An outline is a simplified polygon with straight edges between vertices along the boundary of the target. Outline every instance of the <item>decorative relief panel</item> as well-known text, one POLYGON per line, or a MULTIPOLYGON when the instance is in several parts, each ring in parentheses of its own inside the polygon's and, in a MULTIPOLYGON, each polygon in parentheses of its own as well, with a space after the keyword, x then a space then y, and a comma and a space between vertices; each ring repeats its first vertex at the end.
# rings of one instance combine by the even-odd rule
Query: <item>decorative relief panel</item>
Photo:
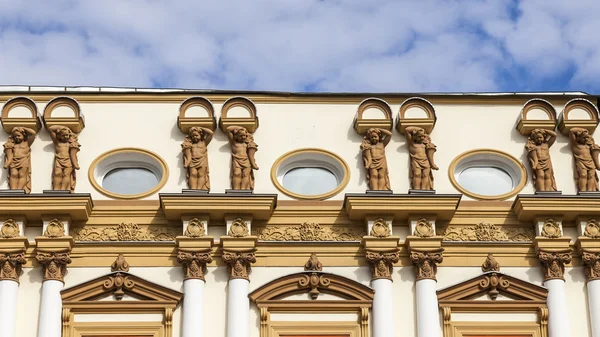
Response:
POLYGON ((65 236, 65 230, 64 225, 62 222, 57 219, 52 219, 47 226, 45 231, 44 231, 43 235, 50 238, 56 238, 65 236))
POLYGON ((19 226, 13 219, 9 219, 4 222, 0 228, 0 239, 11 238, 17 237, 20 233, 19 226))
POLYGON ((206 223, 202 222, 197 218, 192 218, 189 222, 184 233, 185 236, 190 237, 202 237, 206 235, 205 224, 206 223))
POLYGON ((236 218, 232 223, 228 232, 228 235, 234 237, 245 237, 250 235, 249 231, 248 224, 240 218, 236 218))
POLYGON ((551 219, 547 219, 542 226, 541 234, 543 237, 552 238, 559 238, 562 236, 562 232, 560 226, 555 220, 551 219))
POLYGON ((73 228, 72 235, 75 241, 82 241, 86 242, 99 241, 175 241, 175 237, 181 234, 181 229, 167 226, 149 226, 145 227, 132 223, 122 223, 115 226, 99 226, 79 228, 73 228))
POLYGON ((391 235, 390 224, 381 218, 376 220, 373 224, 370 234, 372 236, 382 238, 388 237, 391 235))
POLYGON ((442 230, 444 241, 489 241, 526 242, 533 241, 535 234, 533 228, 499 227, 495 225, 483 222, 474 226, 449 226, 442 230))
POLYGON ((587 223, 584 232, 584 236, 596 239, 600 238, 600 225, 597 220, 593 219, 589 219, 587 223))
POLYGON ((306 222, 298 226, 277 226, 254 229, 252 234, 257 236, 259 241, 361 241, 362 237, 367 235, 365 228, 357 228, 345 226, 323 226, 317 223, 310 222, 306 222))
POLYGON ((424 219, 419 219, 415 225, 414 231, 413 235, 420 237, 430 237, 434 236, 434 228, 431 222, 430 222, 423 218, 424 219))

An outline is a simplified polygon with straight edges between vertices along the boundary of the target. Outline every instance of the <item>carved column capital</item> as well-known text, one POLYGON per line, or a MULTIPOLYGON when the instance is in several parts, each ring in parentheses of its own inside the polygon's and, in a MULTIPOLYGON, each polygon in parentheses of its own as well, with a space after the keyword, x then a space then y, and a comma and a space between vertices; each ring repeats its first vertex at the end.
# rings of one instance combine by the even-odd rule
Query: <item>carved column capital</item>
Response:
POLYGON ((372 280, 381 279, 387 279, 392 280, 393 264, 399 261, 399 251, 369 251, 369 249, 366 253, 366 258, 370 265, 372 276, 372 280))
POLYGON ((63 252, 59 253, 55 252, 37 252, 36 259, 43 267, 44 276, 43 281, 52 280, 56 280, 64 282, 64 277, 67 271, 67 265, 71 263, 70 252, 63 252))
POLYGON ((212 262, 211 250, 195 252, 187 252, 179 250, 177 258, 178 262, 182 264, 184 275, 184 280, 193 279, 199 279, 205 282, 205 275, 207 272, 207 263, 212 262))
POLYGON ((6 253, 0 254, 0 280, 11 280, 19 283, 19 278, 22 272, 22 266, 26 261, 24 252, 20 252, 16 253, 6 253))
POLYGON ((597 251, 595 252, 583 250, 582 253, 582 261, 584 265, 586 276, 587 281, 600 280, 600 252, 597 251))
POLYGON ((244 279, 249 280, 249 276, 251 272, 251 264, 256 262, 255 251, 223 251, 222 260, 227 264, 229 273, 229 279, 244 279))
POLYGON ((410 254, 410 258, 413 263, 415 267, 416 281, 424 279, 429 279, 436 280, 437 268, 437 264, 442 263, 443 259, 443 249, 440 248, 435 250, 425 251, 418 250, 412 249, 410 254))
POLYGON ((538 250, 538 258, 540 262, 544 279, 544 281, 555 279, 560 279, 564 280, 565 263, 566 264, 570 263, 572 259, 571 250, 567 248, 567 250, 556 251, 552 251, 538 250))

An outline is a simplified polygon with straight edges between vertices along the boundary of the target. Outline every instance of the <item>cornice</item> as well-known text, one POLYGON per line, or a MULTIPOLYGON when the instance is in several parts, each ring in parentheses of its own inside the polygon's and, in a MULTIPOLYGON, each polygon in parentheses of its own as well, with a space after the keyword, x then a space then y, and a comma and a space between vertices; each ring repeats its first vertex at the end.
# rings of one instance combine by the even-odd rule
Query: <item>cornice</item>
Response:
POLYGON ((54 194, 33 194, 0 196, 0 214, 7 215, 12 215, 25 216, 27 220, 41 220, 43 215, 62 216, 67 216, 74 221, 83 221, 87 220, 92 212, 94 205, 90 194, 84 193, 54 194))
POLYGON ((544 216, 561 215, 564 221, 571 221, 580 216, 595 216, 600 215, 600 200, 597 196, 579 195, 561 195, 557 196, 535 195, 518 195, 513 203, 512 208, 513 211, 519 221, 532 221, 537 217, 544 216))
POLYGON ((277 194, 205 194, 161 193, 159 195, 161 207, 165 215, 168 220, 180 220, 183 215, 190 214, 208 214, 211 220, 219 220, 224 218, 225 214, 231 214, 248 215, 257 220, 268 220, 272 215, 277 203, 277 194))
POLYGON ((408 218, 409 214, 427 214, 435 217, 440 220, 450 220, 456 211, 462 195, 458 194, 434 194, 430 195, 408 194, 375 195, 361 194, 346 194, 344 200, 344 208, 348 216, 352 220, 364 220, 368 215, 380 216, 383 214, 393 216, 394 220, 404 220, 408 218))

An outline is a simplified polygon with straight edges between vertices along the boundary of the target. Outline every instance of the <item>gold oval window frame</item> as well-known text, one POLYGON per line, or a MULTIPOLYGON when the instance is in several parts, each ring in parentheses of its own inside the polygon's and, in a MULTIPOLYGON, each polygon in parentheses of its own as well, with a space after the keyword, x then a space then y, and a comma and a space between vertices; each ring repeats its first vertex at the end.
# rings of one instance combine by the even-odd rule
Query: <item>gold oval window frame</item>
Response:
MULTIPOLYGON (((448 170, 448 176, 453 186, 461 193, 473 199, 480 200, 488 200, 492 201, 505 200, 514 196, 520 192, 525 186, 527 182, 527 172, 525 166, 516 158, 505 152, 493 149, 477 149, 460 153, 451 163, 448 170), (498 162, 512 163, 519 172, 520 174, 520 179, 517 185, 510 192, 499 195, 490 196, 477 194, 467 190, 459 184, 455 177, 456 169, 459 164, 470 157, 476 156, 483 155, 497 156, 504 159, 498 160, 498 162)), ((494 167, 492 162, 490 166, 494 167)), ((514 178, 512 174, 510 178, 514 178)))
MULTIPOLYGON (((328 199, 340 193, 347 185, 350 179, 350 169, 348 164, 341 157, 334 153, 326 150, 315 148, 303 148, 285 153, 276 160, 271 168, 271 179, 274 185, 279 191, 288 196, 300 200, 323 200, 328 199), (287 190, 278 179, 278 169, 288 160, 299 155, 312 155, 325 156, 338 164, 343 174, 337 187, 330 191, 322 194, 314 195, 306 195, 300 194, 287 190)), ((299 165, 298 167, 292 167, 281 176, 295 168, 304 167, 299 165)), ((331 170, 325 167, 329 172, 331 170)), ((315 167, 319 168, 319 166, 310 166, 315 167)), ((335 175, 332 171, 331 173, 335 175)))
MULTIPOLYGON (((99 156, 93 161, 88 170, 88 178, 93 187, 100 193, 108 197, 115 199, 128 200, 145 198, 158 192, 167 182, 169 175, 169 170, 166 161, 157 154, 151 151, 139 148, 131 147, 121 148, 115 149, 105 152, 99 156), (94 174, 99 164, 106 159, 112 156, 128 153, 135 153, 150 157, 158 163, 163 173, 162 176, 156 186, 149 190, 138 194, 121 194, 109 191, 102 187, 95 178, 94 174)), ((102 177, 103 177, 112 170, 109 170, 102 177)))

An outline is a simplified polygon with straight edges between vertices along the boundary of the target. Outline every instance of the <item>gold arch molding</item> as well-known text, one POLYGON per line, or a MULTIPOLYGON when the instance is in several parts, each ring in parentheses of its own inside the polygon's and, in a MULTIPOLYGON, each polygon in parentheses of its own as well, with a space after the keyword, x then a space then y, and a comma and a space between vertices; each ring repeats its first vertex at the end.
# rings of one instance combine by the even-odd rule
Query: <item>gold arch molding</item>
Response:
MULTIPOLYGON (((271 168, 271 179, 273 184, 279 191, 288 196, 300 200, 324 200, 332 197, 340 193, 347 185, 350 179, 350 170, 349 166, 342 157, 332 152, 323 149, 313 148, 304 148, 288 152, 279 157, 274 163, 271 168), (342 170, 342 176, 337 187, 330 191, 322 194, 314 195, 305 195, 296 193, 286 189, 279 180, 277 176, 279 168, 289 160, 298 155, 313 155, 317 158, 323 156, 335 162, 342 170)), ((313 167, 321 167, 319 166, 310 166, 313 167)), ((294 167, 289 170, 297 167, 294 167)))
MULTIPOLYGON (((132 147, 127 147, 125 148, 119 148, 107 151, 99 156, 93 161, 88 170, 88 178, 91 184, 97 191, 106 196, 111 198, 118 199, 132 200, 133 199, 141 199, 156 193, 166 184, 169 176, 169 171, 168 166, 165 160, 157 154, 151 151, 144 149, 132 147), (154 160, 158 165, 163 174, 156 186, 149 190, 138 194, 120 194, 109 191, 102 187, 95 177, 95 172, 99 164, 110 157, 117 155, 129 154, 128 153, 140 154, 154 160)), ((120 168, 118 166, 114 168, 120 168)))
MULTIPOLYGON (((518 159, 507 153, 499 150, 491 149, 474 149, 462 153, 455 158, 451 163, 448 169, 448 176, 452 185, 461 193, 473 199, 480 200, 504 200, 512 197, 519 193, 525 186, 527 182, 527 172, 525 167, 518 159), (483 195, 471 192, 460 185, 455 177, 456 170, 458 165, 472 156, 486 155, 495 156, 506 163, 512 164, 519 172, 520 178, 515 187, 509 192, 499 195, 483 195)), ((497 167, 491 163, 491 167, 497 167)), ((514 178, 512 174, 510 178, 514 178)))

